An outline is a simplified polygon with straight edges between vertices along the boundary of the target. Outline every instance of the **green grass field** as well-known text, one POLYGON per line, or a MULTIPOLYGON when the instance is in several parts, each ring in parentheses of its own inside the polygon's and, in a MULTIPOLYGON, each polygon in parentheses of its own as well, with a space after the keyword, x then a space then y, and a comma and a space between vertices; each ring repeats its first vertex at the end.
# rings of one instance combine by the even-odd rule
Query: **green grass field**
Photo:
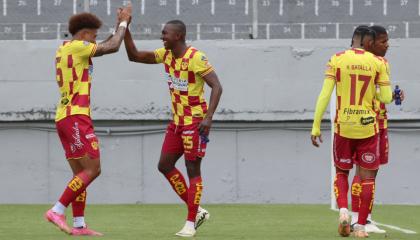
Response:
MULTIPOLYGON (((302 240, 318 240, 341 239, 336 232, 337 222, 337 212, 331 211, 327 205, 246 205, 234 204, 232 205, 208 205, 204 206, 211 213, 211 219, 202 225, 198 231, 195 239, 232 240, 236 239, 269 240, 273 239, 302 240)), ((184 205, 89 205, 86 211, 87 221, 90 227, 105 234, 101 239, 113 239, 117 240, 134 239, 144 240, 149 239, 157 240, 172 239, 182 239, 173 235, 183 226, 186 213, 184 205)), ((43 219, 43 213, 51 206, 43 205, 0 205, 0 240, 17 240, 26 239, 30 240, 67 239, 83 239, 83 237, 72 237, 64 234, 43 219)), ((387 205, 375 207, 374 219, 379 222, 415 231, 419 234, 408 234, 385 228, 388 234, 371 234, 369 239, 420 239, 420 206, 391 206, 387 205)))

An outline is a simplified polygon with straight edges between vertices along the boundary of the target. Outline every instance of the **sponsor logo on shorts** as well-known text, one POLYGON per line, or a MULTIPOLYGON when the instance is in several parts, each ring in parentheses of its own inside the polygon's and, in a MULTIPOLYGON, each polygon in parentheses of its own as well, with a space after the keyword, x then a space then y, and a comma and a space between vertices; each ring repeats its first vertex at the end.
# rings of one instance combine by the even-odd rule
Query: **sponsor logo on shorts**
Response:
POLYGON ((364 153, 361 158, 363 162, 367 163, 371 164, 369 163, 373 163, 376 159, 375 154, 368 152, 369 153, 364 153))
POLYGON ((342 163, 351 163, 351 159, 340 159, 339 161, 342 163))
POLYGON ((360 122, 362 125, 366 125, 374 123, 375 119, 375 118, 371 116, 369 117, 365 117, 367 118, 362 117, 360 118, 360 122))
POLYGON ((74 130, 74 134, 72 136, 75 142, 70 144, 71 151, 73 154, 76 150, 77 149, 82 149, 84 145, 83 144, 81 141, 80 136, 80 131, 78 127, 78 122, 75 122, 73 127, 71 128, 74 130))
POLYGON ((182 134, 187 134, 185 135, 189 134, 188 135, 194 134, 194 130, 185 130, 187 131, 183 131, 182 134))
POLYGON ((94 133, 90 133, 90 134, 85 135, 86 140, 87 139, 96 138, 96 135, 94 133))

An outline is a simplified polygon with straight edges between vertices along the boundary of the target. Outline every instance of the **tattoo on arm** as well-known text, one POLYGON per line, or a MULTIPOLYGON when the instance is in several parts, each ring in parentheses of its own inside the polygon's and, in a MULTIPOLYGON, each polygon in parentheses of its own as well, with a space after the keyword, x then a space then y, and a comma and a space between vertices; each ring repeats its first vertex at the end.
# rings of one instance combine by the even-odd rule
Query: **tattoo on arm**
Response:
POLYGON ((97 47, 94 57, 101 56, 107 54, 114 53, 118 51, 123 39, 124 39, 124 35, 126 31, 126 27, 119 27, 116 33, 108 40, 106 40, 98 44, 97 47))

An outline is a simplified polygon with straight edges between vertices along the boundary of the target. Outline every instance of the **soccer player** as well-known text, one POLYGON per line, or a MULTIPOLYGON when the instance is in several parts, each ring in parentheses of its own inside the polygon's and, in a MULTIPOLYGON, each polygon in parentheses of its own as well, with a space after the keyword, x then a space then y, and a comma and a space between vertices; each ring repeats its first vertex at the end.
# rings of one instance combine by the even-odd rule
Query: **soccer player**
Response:
POLYGON ((64 42, 58 49, 56 53, 56 77, 61 97, 57 108, 55 121, 57 131, 64 149, 66 157, 74 175, 66 187, 60 198, 51 209, 45 213, 45 218, 66 233, 74 235, 81 235, 102 236, 103 234, 92 230, 87 227, 84 217, 84 211, 86 203, 86 188, 100 173, 100 157, 98 141, 94 131, 91 119, 90 98, 90 91, 93 68, 91 58, 113 53, 118 51, 124 37, 131 14, 131 4, 117 12, 119 25, 114 35, 102 43, 96 44, 97 31, 101 26, 101 20, 91 13, 83 13, 72 16, 69 21, 69 31, 72 35, 72 40, 64 42), (66 222, 65 211, 70 203, 72 204, 74 228, 70 229, 66 222))
POLYGON ((376 114, 374 102, 378 98, 381 102, 388 103, 392 101, 392 92, 390 87, 389 76, 385 63, 369 51, 372 47, 376 34, 372 30, 361 27, 356 29, 353 38, 353 48, 333 55, 327 65, 323 87, 317 101, 311 136, 312 144, 317 147, 322 143, 320 125, 322 117, 330 99, 334 87, 336 87, 337 102, 335 119, 333 148, 336 173, 334 185, 337 202, 339 209, 339 225, 338 232, 343 236, 348 236, 350 232, 350 216, 348 210, 348 202, 347 195, 349 186, 348 179, 349 170, 353 167, 353 161, 360 166, 361 188, 358 224, 354 225, 354 236, 360 238, 368 237, 365 228, 368 212, 373 204, 376 172, 379 166, 378 145, 378 132, 376 120, 376 114), (376 87, 380 88, 376 94, 376 87))
MULTIPOLYGON (((377 117, 379 126, 379 148, 380 164, 383 165, 388 163, 388 152, 389 148, 387 128, 387 111, 384 103, 376 101, 376 109, 378 109, 378 113, 377 117)), ((389 47, 388 42, 388 35, 386 30, 383 26, 375 25, 370 27, 376 34, 374 45, 370 51, 377 56, 380 56, 386 64, 388 71, 390 70, 388 61, 384 58, 389 47)), ((359 167, 356 167, 356 172, 352 181, 351 194, 352 216, 352 225, 356 224, 358 220, 359 205, 361 188, 361 181, 358 175, 359 171, 359 167)), ((366 228, 366 232, 379 233, 385 233, 386 231, 376 226, 374 222, 371 218, 371 209, 370 209, 367 221, 366 228)))
POLYGON ((187 221, 182 229, 176 235, 184 237, 191 237, 195 235, 197 229, 203 221, 209 218, 209 213, 199 206, 203 189, 201 174, 201 161, 205 154, 209 131, 212 124, 212 119, 222 93, 222 87, 214 70, 204 53, 186 44, 186 26, 182 21, 173 20, 166 23, 162 31, 161 37, 164 47, 151 51, 138 51, 128 30, 124 38, 127 54, 130 61, 151 64, 163 63, 165 72, 165 80, 168 84, 171 101, 173 118, 167 128, 158 166, 159 171, 166 177, 173 189, 186 204, 188 209, 187 221), (184 176, 175 166, 177 161, 184 154, 189 182, 188 188, 184 176), (211 88, 210 101, 208 106, 204 98, 204 82, 211 88))

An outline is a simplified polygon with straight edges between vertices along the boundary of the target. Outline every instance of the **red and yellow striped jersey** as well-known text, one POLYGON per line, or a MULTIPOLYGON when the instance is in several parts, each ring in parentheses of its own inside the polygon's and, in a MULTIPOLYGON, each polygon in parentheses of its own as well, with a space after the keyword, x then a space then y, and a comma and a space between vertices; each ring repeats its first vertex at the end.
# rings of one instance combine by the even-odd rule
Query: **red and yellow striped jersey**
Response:
POLYGON ((204 98, 204 81, 203 77, 213 71, 213 68, 204 53, 192 47, 189 47, 181 58, 175 58, 170 50, 166 50, 165 48, 155 49, 155 58, 157 63, 163 63, 167 80, 169 87, 172 104, 172 111, 174 124, 182 126, 199 122, 203 119, 207 111, 207 104, 204 98))
POLYGON ((96 50, 96 44, 85 41, 74 40, 64 42, 62 46, 59 47, 56 53, 56 79, 59 86, 61 97, 57 107, 55 121, 58 121, 68 116, 79 114, 90 116, 90 98, 91 76, 93 69, 91 58, 94 54, 96 50))
POLYGON ((389 73, 383 59, 372 54, 362 49, 353 48, 336 54, 329 61, 325 72, 326 78, 334 80, 336 84, 336 103, 335 132, 341 136, 352 139, 361 139, 370 137, 378 132, 378 128, 376 118, 376 109, 375 105, 376 97, 376 86, 385 86, 390 85, 389 78, 389 73))

